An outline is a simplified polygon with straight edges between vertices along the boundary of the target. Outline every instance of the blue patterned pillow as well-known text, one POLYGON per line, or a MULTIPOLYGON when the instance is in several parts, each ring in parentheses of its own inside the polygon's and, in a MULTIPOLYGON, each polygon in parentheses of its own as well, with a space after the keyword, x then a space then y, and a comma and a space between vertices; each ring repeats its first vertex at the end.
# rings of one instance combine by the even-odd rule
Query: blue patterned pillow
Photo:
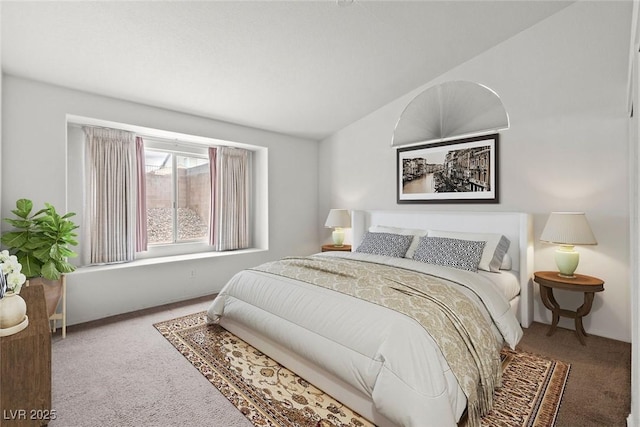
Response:
POLYGON ((366 253, 370 254, 387 256, 400 258, 404 257, 413 239, 413 235, 401 235, 397 234, 380 232, 381 233, 370 232, 366 232, 359 246, 355 252, 366 253))
POLYGON ((450 267, 476 272, 482 256, 484 247, 486 242, 437 237, 422 237, 414 254, 414 259, 422 262, 450 267))

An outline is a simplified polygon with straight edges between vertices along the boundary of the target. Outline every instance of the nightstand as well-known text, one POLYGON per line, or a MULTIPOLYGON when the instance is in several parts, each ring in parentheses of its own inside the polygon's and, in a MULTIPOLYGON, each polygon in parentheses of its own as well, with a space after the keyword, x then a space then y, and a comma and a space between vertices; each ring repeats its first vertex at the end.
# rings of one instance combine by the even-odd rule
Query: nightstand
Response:
POLYGON ((352 245, 344 245, 339 247, 335 246, 332 244, 324 244, 326 245, 322 245, 322 252, 333 251, 345 251, 350 252, 352 247, 350 246, 352 245))
POLYGON ((43 285, 23 286, 20 293, 27 305, 28 326, 24 330, 9 336, 0 337, 0 407, 3 412, 0 419, 0 426, 42 426, 47 425, 49 421, 56 418, 56 411, 51 408, 51 337, 43 285))
POLYGON ((540 285, 540 293, 542 301, 546 308, 552 311, 553 316, 553 320, 549 330, 547 336, 551 335, 555 332, 560 316, 571 318, 575 319, 575 333, 582 345, 586 345, 584 338, 588 336, 585 331, 582 322, 582 318, 590 313, 594 298, 595 292, 600 292, 604 290, 604 281, 595 277, 584 275, 576 274, 574 278, 567 278, 559 276, 558 271, 542 271, 534 273, 534 281, 540 285), (566 310, 561 308, 554 297, 553 292, 554 288, 584 293, 584 303, 575 311, 566 310))

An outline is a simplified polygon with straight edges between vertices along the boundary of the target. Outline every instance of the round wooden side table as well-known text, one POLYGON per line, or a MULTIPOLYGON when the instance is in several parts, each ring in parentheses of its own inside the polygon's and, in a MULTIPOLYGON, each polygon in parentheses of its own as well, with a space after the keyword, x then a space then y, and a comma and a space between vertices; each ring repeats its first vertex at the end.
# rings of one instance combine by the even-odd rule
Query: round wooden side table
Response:
POLYGON ((578 339, 582 345, 586 345, 584 338, 588 336, 583 327, 582 319, 590 312, 594 298, 595 292, 600 292, 604 290, 604 281, 598 278, 590 276, 577 274, 572 278, 561 277, 557 271, 542 271, 534 273, 534 281, 540 285, 540 293, 542 301, 546 308, 552 311, 553 317, 552 323, 548 332, 547 337, 551 335, 555 332, 560 316, 571 318, 575 319, 575 332, 578 339), (575 311, 567 310, 560 307, 553 294, 553 288, 585 293, 584 294, 584 303, 575 311))
POLYGON ((350 252, 353 246, 349 245, 336 246, 332 244, 324 244, 326 245, 322 245, 322 252, 333 251, 346 251, 350 252))

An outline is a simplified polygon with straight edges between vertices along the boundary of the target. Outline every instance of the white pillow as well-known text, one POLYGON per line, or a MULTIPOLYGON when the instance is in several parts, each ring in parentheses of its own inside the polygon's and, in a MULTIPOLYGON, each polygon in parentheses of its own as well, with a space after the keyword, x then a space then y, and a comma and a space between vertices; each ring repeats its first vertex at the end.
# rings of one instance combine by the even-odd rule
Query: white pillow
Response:
POLYGON ((511 270, 512 268, 512 260, 511 256, 507 253, 505 254, 500 267, 500 270, 511 270))
POLYGON ((466 240, 479 241, 485 241, 482 257, 477 269, 494 272, 499 272, 504 256, 509 248, 510 242, 505 236, 495 233, 481 233, 459 232, 436 230, 429 230, 427 235, 430 237, 441 237, 466 240))
POLYGON ((369 228, 368 232, 380 232, 396 234, 405 235, 410 235, 414 236, 413 240, 406 253, 404 257, 407 258, 412 258, 419 243, 419 238, 427 235, 427 230, 402 228, 387 226, 378 225, 374 225, 369 228))

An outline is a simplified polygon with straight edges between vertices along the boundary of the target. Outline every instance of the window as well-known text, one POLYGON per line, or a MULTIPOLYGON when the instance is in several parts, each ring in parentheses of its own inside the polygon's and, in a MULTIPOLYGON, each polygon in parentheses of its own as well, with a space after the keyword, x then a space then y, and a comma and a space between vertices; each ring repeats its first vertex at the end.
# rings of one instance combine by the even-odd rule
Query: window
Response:
POLYGON ((206 157, 187 153, 170 152, 164 150, 147 148, 145 140, 145 173, 147 192, 147 233, 149 245, 167 244, 206 241, 208 234, 208 222, 210 206, 210 183, 209 162, 206 157))
MULTIPOLYGON (((147 250, 134 251, 134 260, 141 260, 172 256, 186 256, 203 257, 205 253, 230 255, 237 250, 220 249, 210 243, 211 237, 236 228, 227 226, 226 218, 217 217, 218 227, 210 231, 212 196, 209 159, 211 147, 242 148, 250 153, 249 169, 248 218, 249 243, 247 250, 268 250, 268 148, 224 140, 84 117, 68 115, 67 120, 68 209, 76 213, 76 223, 81 226, 81 243, 76 249, 78 253, 77 264, 81 266, 100 263, 109 264, 109 261, 97 262, 90 259, 94 251, 91 231, 105 228, 93 224, 93 212, 86 210, 86 181, 87 138, 84 127, 93 127, 127 131, 142 139, 144 147, 144 154, 140 170, 145 179, 147 240, 147 250)), ((135 219, 128 218, 116 222, 127 224, 136 223, 135 219)), ((113 207, 112 202, 100 205, 99 212, 106 212, 104 206, 113 207)), ((227 195, 216 205, 227 207, 227 195)), ((142 229, 134 227, 134 234, 142 229)), ((134 188, 134 197, 139 191, 134 188)))

